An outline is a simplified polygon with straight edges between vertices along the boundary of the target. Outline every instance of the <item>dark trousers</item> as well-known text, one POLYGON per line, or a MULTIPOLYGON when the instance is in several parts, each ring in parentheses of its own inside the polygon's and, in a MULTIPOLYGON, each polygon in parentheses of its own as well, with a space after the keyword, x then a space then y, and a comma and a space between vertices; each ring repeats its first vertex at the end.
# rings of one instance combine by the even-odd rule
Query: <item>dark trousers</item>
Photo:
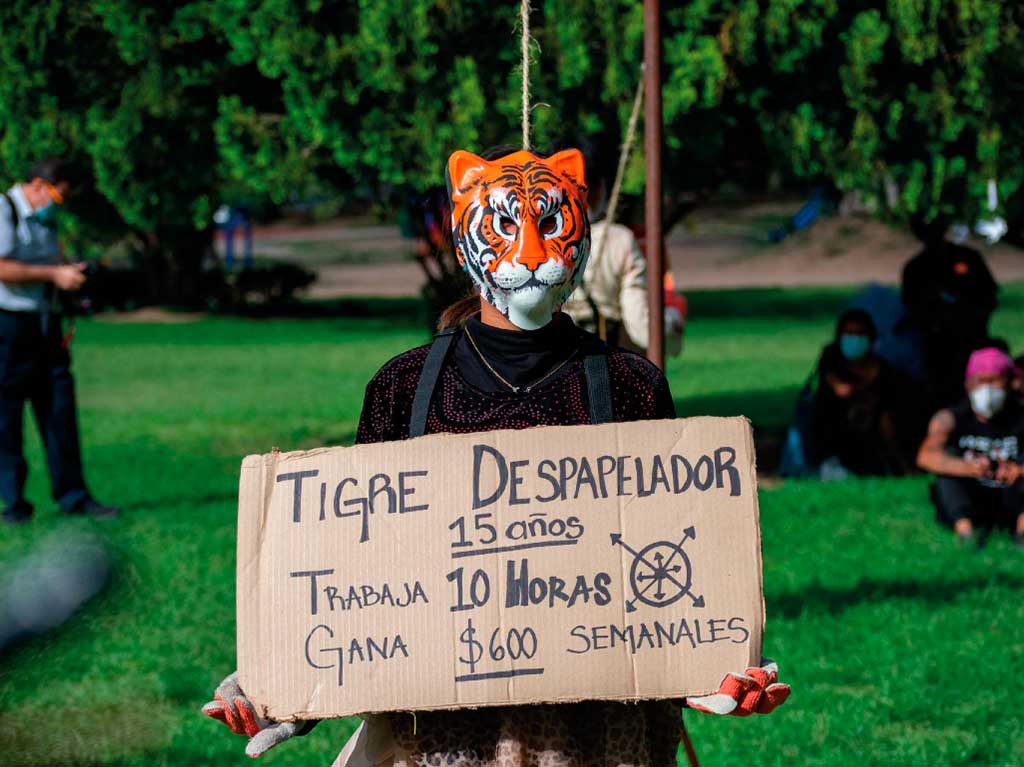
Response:
POLYGON ((1020 482, 1011 487, 987 487, 979 483, 976 479, 944 476, 938 476, 930 488, 931 497, 936 509, 936 518, 942 524, 951 527, 959 520, 967 518, 978 528, 1014 528, 1016 519, 1024 510, 1024 496, 1020 482))
POLYGON ((45 449, 51 480, 53 497, 65 512, 89 497, 83 478, 73 380, 68 351, 63 348, 61 324, 55 316, 45 324, 38 313, 0 311, 0 500, 7 515, 29 513, 33 507, 23 498, 28 469, 23 453, 23 413, 26 400, 31 403, 45 449))

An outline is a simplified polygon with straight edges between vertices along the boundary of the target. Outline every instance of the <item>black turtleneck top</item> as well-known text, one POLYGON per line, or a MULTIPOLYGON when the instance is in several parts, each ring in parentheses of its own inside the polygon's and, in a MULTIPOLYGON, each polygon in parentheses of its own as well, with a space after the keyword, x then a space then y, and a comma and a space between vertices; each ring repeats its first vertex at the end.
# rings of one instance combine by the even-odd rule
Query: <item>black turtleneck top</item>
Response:
POLYGON ((510 392, 510 388, 496 377, 483 362, 481 357, 504 379, 518 388, 528 387, 543 378, 575 355, 580 354, 583 341, 580 330, 566 313, 557 313, 547 325, 537 330, 529 331, 507 330, 484 324, 478 313, 469 319, 455 344, 454 353, 455 365, 466 381, 480 390, 488 392, 510 392))
MULTIPOLYGON (((583 361, 584 351, 601 342, 573 324, 568 316, 559 312, 547 326, 535 331, 509 331, 482 324, 478 315, 471 318, 462 329, 440 375, 427 419, 426 433, 464 433, 548 425, 573 425, 590 423, 589 401, 583 361), (481 356, 514 387, 536 387, 513 392, 482 363, 481 356), (470 342, 470 335, 480 353, 470 342)), ((413 396, 429 350, 430 344, 407 351, 387 362, 368 384, 357 434, 357 443, 392 441, 408 438, 413 396)), ((675 409, 665 376, 644 357, 622 349, 607 348, 614 420, 618 422, 675 417, 675 409)))

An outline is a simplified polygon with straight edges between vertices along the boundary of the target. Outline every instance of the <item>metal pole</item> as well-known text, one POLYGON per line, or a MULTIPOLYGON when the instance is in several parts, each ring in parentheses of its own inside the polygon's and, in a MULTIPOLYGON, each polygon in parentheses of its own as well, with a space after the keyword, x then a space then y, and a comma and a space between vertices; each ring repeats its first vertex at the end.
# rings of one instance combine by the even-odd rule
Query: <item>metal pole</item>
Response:
POLYGON ((684 721, 680 717, 681 737, 690 767, 699 767, 699 763, 698 758, 684 721))
POLYGON ((664 370, 664 271, 662 221, 662 148, 661 37, 659 0, 644 0, 644 41, 645 115, 644 120, 646 172, 645 210, 646 214, 645 235, 647 266, 649 317, 649 339, 647 357, 660 369, 664 370))

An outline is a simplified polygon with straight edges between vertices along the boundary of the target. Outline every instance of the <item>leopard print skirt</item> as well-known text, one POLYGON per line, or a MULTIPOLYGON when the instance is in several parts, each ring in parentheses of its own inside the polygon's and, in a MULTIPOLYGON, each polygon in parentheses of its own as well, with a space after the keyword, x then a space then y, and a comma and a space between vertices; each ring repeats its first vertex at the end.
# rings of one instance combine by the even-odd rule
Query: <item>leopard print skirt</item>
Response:
POLYGON ((494 767, 675 767, 679 742, 681 710, 676 703, 664 701, 634 704, 607 702, 486 708, 470 710, 426 712, 416 714, 396 713, 372 717, 364 726, 371 732, 372 752, 354 756, 343 751, 334 767, 494 767))

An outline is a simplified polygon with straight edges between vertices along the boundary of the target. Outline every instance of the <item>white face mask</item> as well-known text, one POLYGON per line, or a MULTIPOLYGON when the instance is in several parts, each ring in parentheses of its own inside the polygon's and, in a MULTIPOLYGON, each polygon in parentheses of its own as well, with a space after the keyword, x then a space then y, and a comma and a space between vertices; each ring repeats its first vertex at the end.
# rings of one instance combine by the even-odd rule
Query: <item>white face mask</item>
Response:
POLYGON ((990 418, 1001 410, 1005 403, 1006 393, 1005 388, 984 384, 975 388, 968 393, 972 409, 978 415, 985 418, 990 418))

